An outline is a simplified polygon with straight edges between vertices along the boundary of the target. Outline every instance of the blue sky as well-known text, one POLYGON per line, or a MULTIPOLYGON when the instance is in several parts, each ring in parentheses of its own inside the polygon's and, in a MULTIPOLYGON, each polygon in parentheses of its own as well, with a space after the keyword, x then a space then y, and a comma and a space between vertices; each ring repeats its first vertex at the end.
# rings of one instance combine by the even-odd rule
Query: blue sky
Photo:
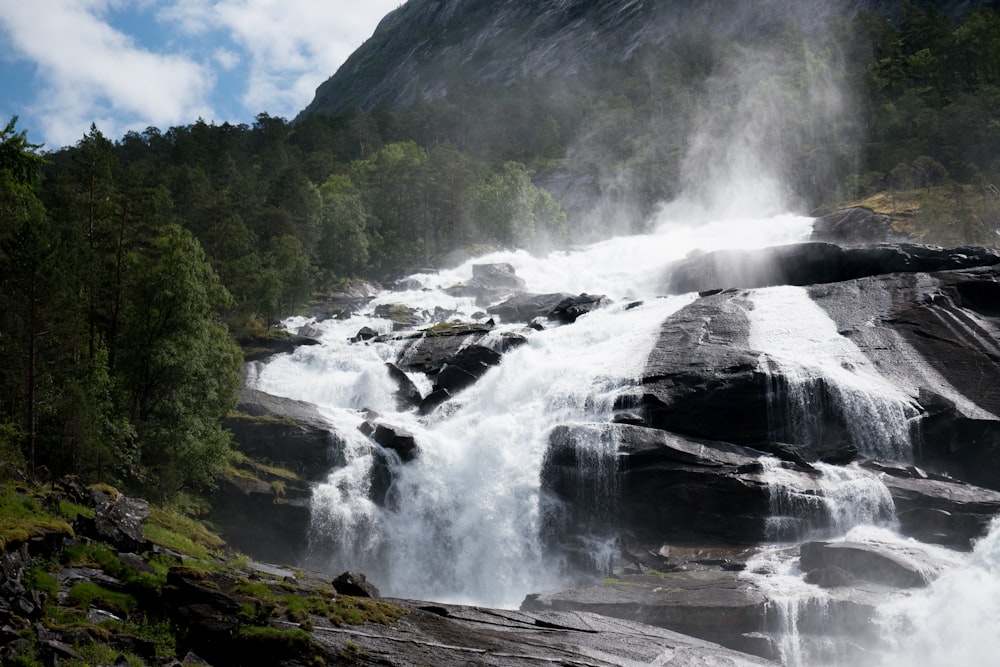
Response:
POLYGON ((402 4, 404 0, 0 0, 0 123, 4 124, 14 115, 20 116, 17 129, 27 131, 29 140, 51 150, 78 142, 94 122, 107 138, 118 139, 128 131, 188 125, 201 118, 208 122, 250 123, 261 112, 290 119, 311 101, 316 88, 371 34, 383 16, 402 4))

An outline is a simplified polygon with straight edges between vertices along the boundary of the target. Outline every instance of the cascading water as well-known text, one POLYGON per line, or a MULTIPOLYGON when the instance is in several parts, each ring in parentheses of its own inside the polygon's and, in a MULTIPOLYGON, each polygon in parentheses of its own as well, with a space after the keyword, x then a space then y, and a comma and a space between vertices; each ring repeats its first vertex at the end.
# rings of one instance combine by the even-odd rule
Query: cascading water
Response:
MULTIPOLYGON (((344 441, 338 445, 343 462, 313 496, 314 559, 330 570, 360 569, 386 593, 413 598, 516 607, 527 593, 557 584, 559 568, 545 560, 542 539, 541 468, 551 429, 560 424, 609 421, 615 398, 638 376, 656 339, 659 323, 694 297, 655 298, 662 265, 693 250, 738 246, 757 247, 800 240, 809 234, 811 219, 790 216, 768 219, 669 225, 654 235, 614 239, 579 250, 538 259, 522 252, 498 253, 477 259, 477 263, 508 262, 527 283, 528 292, 604 293, 617 301, 570 324, 527 334, 528 343, 510 352, 478 382, 427 416, 397 410, 385 364, 398 356, 402 342, 347 343, 363 325, 388 334, 389 321, 371 316, 378 305, 404 302, 418 310, 444 309, 469 322, 480 309, 471 300, 452 297, 438 289, 469 279, 469 264, 441 274, 413 276, 425 289, 379 295, 364 314, 346 321, 330 320, 310 325, 322 332, 322 343, 272 360, 257 374, 256 389, 318 404, 344 441), (357 430, 369 408, 415 436, 421 455, 404 465, 394 454, 378 452, 357 430), (391 482, 388 489, 377 489, 377 472, 391 482)), ((294 329, 307 321, 292 320, 286 326, 294 329)))
POLYGON ((911 421, 918 413, 913 396, 884 378, 856 345, 839 333, 834 322, 810 297, 803 287, 783 286, 754 291, 751 309, 747 310, 750 321, 749 346, 761 352, 760 369, 769 379, 768 405, 769 427, 775 440, 822 447, 846 440, 857 446, 864 455, 905 461, 912 457, 911 421))

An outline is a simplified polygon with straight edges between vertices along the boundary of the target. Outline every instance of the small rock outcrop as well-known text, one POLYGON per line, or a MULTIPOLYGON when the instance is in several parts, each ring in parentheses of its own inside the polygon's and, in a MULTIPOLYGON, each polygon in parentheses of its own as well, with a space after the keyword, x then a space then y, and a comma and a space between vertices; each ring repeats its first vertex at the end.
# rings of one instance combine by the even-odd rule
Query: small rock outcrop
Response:
POLYGON ((821 216, 814 221, 811 241, 835 243, 841 245, 865 245, 889 242, 897 239, 898 235, 892 228, 890 215, 876 213, 870 209, 862 207, 852 207, 833 211, 821 216))

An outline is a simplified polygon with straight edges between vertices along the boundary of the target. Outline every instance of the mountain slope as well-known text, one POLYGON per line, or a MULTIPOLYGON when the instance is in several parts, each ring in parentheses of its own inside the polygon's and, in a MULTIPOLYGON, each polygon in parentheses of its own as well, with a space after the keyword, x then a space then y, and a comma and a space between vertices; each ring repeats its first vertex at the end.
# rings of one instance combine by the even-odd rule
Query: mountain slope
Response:
MULTIPOLYGON (((571 75, 595 65, 626 61, 643 46, 663 46, 679 35, 709 34, 734 39, 744 39, 794 26, 806 33, 824 29, 830 16, 848 16, 860 10, 893 11, 902 3, 898 0, 837 0, 825 2, 714 0, 699 2, 692 0, 657 1, 653 0, 411 0, 386 16, 372 35, 337 72, 317 89, 315 98, 299 117, 317 112, 333 115, 353 109, 369 111, 382 107, 396 109, 406 107, 420 98, 433 99, 443 96, 454 86, 496 82, 508 84, 545 75, 571 75)), ((981 0, 952 0, 929 3, 948 13, 960 13, 988 3, 981 0)))

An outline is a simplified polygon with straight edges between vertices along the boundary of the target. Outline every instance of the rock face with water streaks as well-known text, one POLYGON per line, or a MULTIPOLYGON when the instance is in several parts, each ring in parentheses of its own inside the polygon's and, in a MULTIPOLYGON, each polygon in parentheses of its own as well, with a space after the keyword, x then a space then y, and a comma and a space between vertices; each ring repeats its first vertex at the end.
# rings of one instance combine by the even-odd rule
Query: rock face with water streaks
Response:
MULTIPOLYGON (((802 538, 835 522, 818 462, 860 462, 851 474, 883 488, 905 536, 966 551, 1000 509, 1000 386, 1000 304, 1000 256, 993 250, 964 248, 947 250, 912 245, 842 248, 823 242, 749 252, 707 254, 676 264, 668 281, 675 291, 709 290, 664 321, 637 388, 626 390, 617 404, 624 423, 560 426, 553 430, 542 476, 544 496, 557 505, 551 526, 583 527, 595 537, 616 535, 647 563, 668 544, 690 548, 802 538), (885 412, 893 410, 900 427, 890 432, 874 428, 885 412), (776 327, 803 338, 779 343, 767 333, 776 327), (763 452, 782 461, 763 464, 763 452), (769 318, 767 327, 754 329, 762 317, 769 318), (791 517, 774 521, 783 508, 791 517)), ((748 581, 719 570, 740 568, 702 560, 684 562, 677 577, 616 582, 527 596, 525 609, 578 609, 644 620, 765 656, 777 655, 767 627, 774 624, 748 581), (725 601, 737 595, 743 616, 725 601), (693 579, 688 571, 714 571, 693 579)), ((872 543, 809 542, 802 546, 801 565, 812 581, 833 591, 827 601, 798 609, 800 631, 814 633, 820 646, 833 614, 839 628, 856 627, 843 641, 852 645, 861 638, 876 606, 894 588, 926 585, 942 569, 935 556, 872 543)), ((555 537, 555 544, 572 553, 579 545, 555 537)), ((586 560, 574 552, 571 563, 586 560)))

